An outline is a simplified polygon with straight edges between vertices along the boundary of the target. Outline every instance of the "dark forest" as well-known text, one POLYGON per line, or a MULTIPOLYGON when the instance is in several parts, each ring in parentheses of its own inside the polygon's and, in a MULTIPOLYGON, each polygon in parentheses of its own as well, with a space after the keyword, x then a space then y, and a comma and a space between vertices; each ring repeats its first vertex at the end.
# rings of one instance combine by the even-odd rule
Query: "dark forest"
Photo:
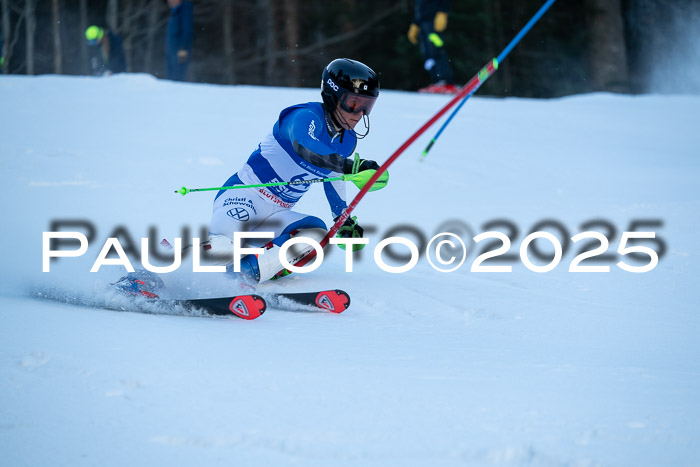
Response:
MULTIPOLYGON (((378 71, 384 89, 414 90, 429 83, 418 48, 405 37, 413 15, 413 0, 276 0, 194 0, 194 43, 188 81, 200 83, 317 87, 322 67, 338 56, 358 59, 378 71)), ((480 95, 538 97, 552 97, 598 91, 641 93, 660 90, 655 87, 661 69, 679 76, 670 60, 673 54, 697 61, 698 42, 689 43, 689 31, 697 31, 700 0, 559 0, 514 50, 500 70, 480 91, 480 95)), ((165 30, 169 12, 165 0, 2 0, 3 73, 87 75, 85 28, 93 24, 111 28, 123 37, 128 72, 165 76, 165 30)), ((498 54, 542 4, 544 0, 455 0, 450 13, 445 45, 459 83, 467 82, 485 63, 498 54)), ((662 92, 700 92, 697 78, 676 80, 673 86, 663 79, 662 92)), ((697 76, 697 71, 685 72, 689 76, 697 76)))

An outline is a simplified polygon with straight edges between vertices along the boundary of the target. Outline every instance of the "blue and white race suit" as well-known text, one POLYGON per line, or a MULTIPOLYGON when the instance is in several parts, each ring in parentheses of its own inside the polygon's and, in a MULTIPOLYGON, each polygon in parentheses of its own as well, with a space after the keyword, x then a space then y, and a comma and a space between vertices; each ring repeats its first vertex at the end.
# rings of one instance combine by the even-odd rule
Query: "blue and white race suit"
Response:
MULTIPOLYGON (((270 134, 265 137, 240 170, 226 181, 224 186, 260 184, 341 176, 345 172, 349 158, 355 150, 357 139, 353 131, 336 130, 322 103, 313 102, 289 107, 282 111, 270 134)), ((235 231, 274 231, 274 244, 279 246, 287 240, 293 232, 303 229, 326 229, 325 223, 319 218, 293 211, 294 204, 309 190, 311 183, 273 187, 220 190, 215 198, 209 230, 211 236, 224 236, 232 239, 235 231)), ((339 216, 346 207, 344 181, 322 183, 333 217, 339 216)))

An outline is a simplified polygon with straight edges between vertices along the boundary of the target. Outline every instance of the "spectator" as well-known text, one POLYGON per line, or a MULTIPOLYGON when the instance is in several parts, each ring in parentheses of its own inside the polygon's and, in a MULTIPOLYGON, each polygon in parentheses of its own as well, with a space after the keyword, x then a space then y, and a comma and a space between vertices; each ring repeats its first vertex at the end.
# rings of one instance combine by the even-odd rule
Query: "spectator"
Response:
POLYGON ((119 35, 108 30, 94 25, 86 28, 85 35, 89 47, 89 59, 90 71, 93 76, 98 76, 109 75, 115 73, 121 73, 126 71, 126 64, 125 57, 122 45, 122 40, 119 35))
POLYGON ((442 93, 455 93, 460 90, 454 83, 453 73, 447 54, 444 49, 444 41, 442 34, 446 29, 451 0, 415 0, 414 22, 410 26, 408 33, 408 38, 411 43, 419 45, 421 53, 424 59, 424 67, 430 74, 432 84, 419 90, 419 92, 442 93))
POLYGON ((168 5, 171 9, 170 17, 167 28, 166 45, 167 78, 176 81, 185 81, 187 71, 191 56, 193 29, 193 6, 191 2, 186 0, 168 0, 168 5))

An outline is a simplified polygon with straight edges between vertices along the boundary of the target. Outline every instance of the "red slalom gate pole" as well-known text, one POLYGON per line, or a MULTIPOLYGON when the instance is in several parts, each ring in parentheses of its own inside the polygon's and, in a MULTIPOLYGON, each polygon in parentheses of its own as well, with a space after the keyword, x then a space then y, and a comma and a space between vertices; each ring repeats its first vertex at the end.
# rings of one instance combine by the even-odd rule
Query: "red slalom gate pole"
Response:
MULTIPOLYGON (((342 225, 350 216, 353 211, 371 187, 396 159, 418 138, 427 130, 451 108, 474 90, 496 70, 493 59, 484 67, 463 87, 461 91, 412 135, 386 160, 369 180, 339 217, 329 231, 319 243, 323 249, 329 242, 330 238, 334 236, 342 225)), ((317 255, 314 248, 309 253, 298 261, 294 266, 301 267, 310 262, 317 255)))

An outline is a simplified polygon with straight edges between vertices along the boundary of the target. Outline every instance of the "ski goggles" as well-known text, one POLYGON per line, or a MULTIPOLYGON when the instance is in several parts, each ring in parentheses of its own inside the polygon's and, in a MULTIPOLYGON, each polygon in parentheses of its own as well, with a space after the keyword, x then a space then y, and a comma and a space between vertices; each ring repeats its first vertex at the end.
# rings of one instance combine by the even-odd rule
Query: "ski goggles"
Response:
POLYGON ((351 93, 345 93, 340 100, 340 107, 344 110, 351 113, 362 113, 365 115, 369 115, 375 103, 377 98, 373 96, 369 96, 351 93))

